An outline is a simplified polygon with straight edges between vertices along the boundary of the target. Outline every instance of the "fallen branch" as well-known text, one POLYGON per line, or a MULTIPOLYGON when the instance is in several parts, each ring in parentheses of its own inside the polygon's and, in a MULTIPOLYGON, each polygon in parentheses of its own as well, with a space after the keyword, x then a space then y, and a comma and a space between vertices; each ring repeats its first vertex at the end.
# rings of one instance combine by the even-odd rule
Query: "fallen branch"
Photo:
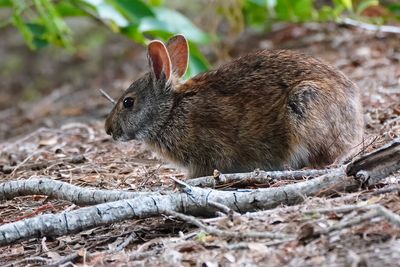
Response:
POLYGON ((67 183, 43 177, 37 177, 26 180, 21 180, 5 182, 0 184, 0 200, 9 200, 19 196, 32 195, 45 195, 51 198, 66 200, 72 202, 77 205, 90 205, 102 203, 151 195, 161 195, 157 192, 133 192, 118 190, 107 190, 84 188, 67 183))
MULTIPOLYGON (((274 188, 250 190, 226 191, 193 187, 183 182, 179 182, 184 193, 173 193, 166 195, 145 196, 138 198, 117 201, 57 214, 47 214, 0 226, 0 245, 5 245, 27 238, 47 236, 58 236, 72 233, 99 226, 135 218, 143 218, 176 212, 204 216, 214 215, 214 211, 209 208, 208 202, 216 202, 238 212, 244 212, 248 211, 273 208, 282 204, 290 205, 304 201, 304 197, 354 190, 367 183, 356 173, 355 177, 346 176, 346 167, 341 167, 335 171, 311 180, 274 188)), ((385 170, 374 164, 365 164, 360 169, 356 163, 352 163, 347 170, 361 170, 369 173, 368 185, 377 182, 400 168, 398 161, 392 160, 385 170)), ((387 155, 392 151, 396 156, 400 143, 397 139, 391 144, 370 154, 356 161, 360 164, 367 161, 369 157, 379 158, 380 153, 387 155)))
POLYGON ((215 176, 208 176, 196 178, 187 181, 188 184, 192 186, 204 187, 208 187, 215 188, 219 186, 229 184, 231 183, 237 186, 239 185, 242 186, 258 184, 266 184, 274 182, 281 180, 303 180, 307 177, 314 177, 319 176, 336 171, 338 169, 333 169, 309 170, 304 170, 278 171, 257 171, 245 173, 221 174, 217 172, 215 176))
POLYGON ((344 18, 342 21, 344 24, 361 28, 365 30, 390 33, 400 34, 400 27, 387 25, 376 25, 368 23, 363 22, 349 18, 344 18))
POLYGON ((399 170, 400 162, 400 137, 392 142, 360 158, 353 161, 346 167, 346 171, 347 175, 352 176, 357 176, 364 180, 364 185, 369 186, 373 184, 376 184, 379 180, 396 171, 399 170))

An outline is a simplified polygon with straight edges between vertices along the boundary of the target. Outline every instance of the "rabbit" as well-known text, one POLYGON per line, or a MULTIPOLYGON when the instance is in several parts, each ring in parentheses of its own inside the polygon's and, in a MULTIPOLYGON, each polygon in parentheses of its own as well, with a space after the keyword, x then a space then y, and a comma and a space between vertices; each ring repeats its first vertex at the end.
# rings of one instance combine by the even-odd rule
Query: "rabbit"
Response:
POLYGON ((238 58, 216 69, 198 75, 186 81, 181 80, 187 69, 189 58, 188 42, 183 35, 176 35, 166 43, 156 40, 150 42, 147 49, 150 71, 131 84, 118 101, 106 119, 105 126, 106 133, 112 136, 115 140, 126 141, 134 139, 143 141, 151 149, 169 161, 187 170, 187 175, 191 178, 209 175, 216 169, 223 173, 247 172, 255 169, 270 170, 295 169, 306 167, 322 167, 333 163, 336 159, 350 153, 363 139, 363 116, 358 87, 338 70, 312 57, 296 52, 283 50, 259 51, 238 58))

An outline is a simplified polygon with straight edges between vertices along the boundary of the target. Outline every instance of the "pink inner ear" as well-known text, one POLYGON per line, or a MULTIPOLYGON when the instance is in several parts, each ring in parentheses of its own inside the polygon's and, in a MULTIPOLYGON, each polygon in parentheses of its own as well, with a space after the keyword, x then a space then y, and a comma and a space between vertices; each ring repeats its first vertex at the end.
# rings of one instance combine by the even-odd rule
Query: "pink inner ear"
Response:
POLYGON ((167 42, 167 47, 171 60, 173 72, 179 77, 182 77, 186 72, 188 66, 189 56, 189 52, 188 43, 186 39, 183 35, 177 35, 173 37, 167 42))
POLYGON ((168 52, 165 46, 162 42, 155 40, 157 41, 152 41, 148 46, 148 54, 151 64, 152 70, 156 78, 156 79, 160 79, 162 77, 162 73, 164 73, 167 81, 168 79, 169 81, 171 74, 171 63, 170 58, 168 54, 168 52))

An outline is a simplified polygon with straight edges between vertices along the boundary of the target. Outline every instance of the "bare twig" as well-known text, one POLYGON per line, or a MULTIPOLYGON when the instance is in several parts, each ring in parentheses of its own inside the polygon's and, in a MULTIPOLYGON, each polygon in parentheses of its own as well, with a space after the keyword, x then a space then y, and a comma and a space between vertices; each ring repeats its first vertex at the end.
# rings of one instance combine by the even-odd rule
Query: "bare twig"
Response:
MULTIPOLYGON (((248 249, 253 245, 247 242, 239 242, 241 243, 228 244, 227 243, 226 248, 230 250, 235 250, 248 249)), ((287 239, 275 240, 266 242, 258 243, 260 244, 266 247, 266 248, 270 246, 276 246, 285 243, 290 242, 296 240, 295 238, 289 238, 287 239)))
POLYGON ((141 259, 150 257, 156 255, 158 255, 164 249, 155 248, 150 251, 144 252, 134 252, 129 255, 129 260, 132 261, 140 260, 141 259))
POLYGON ((367 30, 371 31, 382 32, 391 33, 400 34, 400 27, 387 25, 376 25, 367 23, 349 18, 343 18, 342 23, 353 26, 361 28, 367 30))
POLYGON ((115 252, 121 251, 133 241, 138 239, 138 238, 137 234, 133 232, 133 233, 128 236, 123 242, 116 247, 114 251, 117 251, 115 252))
POLYGON ((206 232, 210 234, 222 237, 231 238, 262 238, 277 239, 281 239, 294 238, 293 236, 285 234, 280 233, 258 232, 245 232, 235 231, 223 230, 207 225, 203 223, 198 219, 192 216, 187 215, 173 211, 167 211, 166 213, 173 216, 192 224, 200 228, 206 232))
MULTIPOLYGON (((364 206, 360 206, 350 205, 346 207, 341 207, 335 208, 330 210, 340 212, 346 212, 351 211, 351 208, 361 208, 368 209, 368 212, 359 216, 355 217, 350 220, 343 221, 330 227, 321 233, 328 233, 334 231, 340 230, 346 228, 359 224, 365 221, 370 220, 377 217, 383 217, 395 226, 400 227, 400 216, 387 209, 379 204, 374 204, 372 205, 364 206)), ((328 209, 324 210, 320 210, 319 212, 328 212, 328 209)))
POLYGON ((396 214, 393 212, 380 205, 377 205, 376 209, 379 215, 385 218, 391 223, 397 226, 398 227, 400 227, 400 215, 396 214))
POLYGON ((80 257, 81 256, 81 252, 79 251, 75 251, 77 252, 72 252, 72 253, 65 256, 60 259, 49 264, 44 267, 52 267, 63 266, 61 265, 72 261, 80 257))
POLYGON ((208 204, 213 207, 218 209, 224 213, 226 214, 230 214, 237 213, 235 212, 231 209, 225 205, 213 201, 209 201, 208 204))
POLYGON ((78 164, 82 163, 86 161, 86 159, 83 155, 79 155, 52 160, 46 161, 41 161, 27 164, 26 162, 34 155, 41 152, 42 151, 37 151, 36 153, 28 157, 21 162, 21 163, 14 167, 12 166, 3 166, 3 170, 1 170, 5 173, 10 173, 10 175, 12 175, 18 170, 25 170, 29 169, 33 170, 37 170, 41 169, 46 168, 51 165, 56 165, 60 163, 67 163, 78 164))
POLYGON ((368 208, 373 205, 342 205, 342 206, 331 208, 317 209, 313 210, 309 210, 303 211, 303 213, 308 214, 313 214, 320 213, 318 214, 333 213, 345 213, 350 212, 356 210, 368 208))
POLYGON ((34 156, 43 152, 43 150, 39 150, 35 151, 29 155, 21 162, 15 167, 13 169, 10 174, 12 177, 16 172, 19 168, 20 168, 34 156))
POLYGON ((334 231, 340 230, 346 228, 356 225, 357 225, 365 221, 370 220, 373 218, 377 217, 379 215, 377 211, 375 210, 371 210, 371 211, 356 217, 350 220, 347 220, 343 222, 339 222, 339 223, 334 225, 330 227, 324 231, 322 232, 328 233, 334 231))

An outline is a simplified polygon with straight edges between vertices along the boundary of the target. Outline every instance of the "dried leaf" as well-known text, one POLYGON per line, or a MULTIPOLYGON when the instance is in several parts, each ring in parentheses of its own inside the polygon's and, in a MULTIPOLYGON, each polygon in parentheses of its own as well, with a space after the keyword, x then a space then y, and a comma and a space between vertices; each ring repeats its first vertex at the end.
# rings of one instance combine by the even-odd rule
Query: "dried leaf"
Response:
POLYGON ((302 225, 299 231, 298 237, 297 238, 301 243, 305 243, 309 240, 313 238, 315 233, 314 227, 311 223, 307 223, 303 225, 302 225))
POLYGON ((264 244, 260 243, 248 243, 248 247, 250 250, 263 253, 268 251, 268 249, 264 244))
POLYGON ((40 146, 38 147, 53 146, 58 143, 58 138, 57 136, 53 136, 51 137, 46 139, 42 139, 40 140, 38 145, 40 146))

